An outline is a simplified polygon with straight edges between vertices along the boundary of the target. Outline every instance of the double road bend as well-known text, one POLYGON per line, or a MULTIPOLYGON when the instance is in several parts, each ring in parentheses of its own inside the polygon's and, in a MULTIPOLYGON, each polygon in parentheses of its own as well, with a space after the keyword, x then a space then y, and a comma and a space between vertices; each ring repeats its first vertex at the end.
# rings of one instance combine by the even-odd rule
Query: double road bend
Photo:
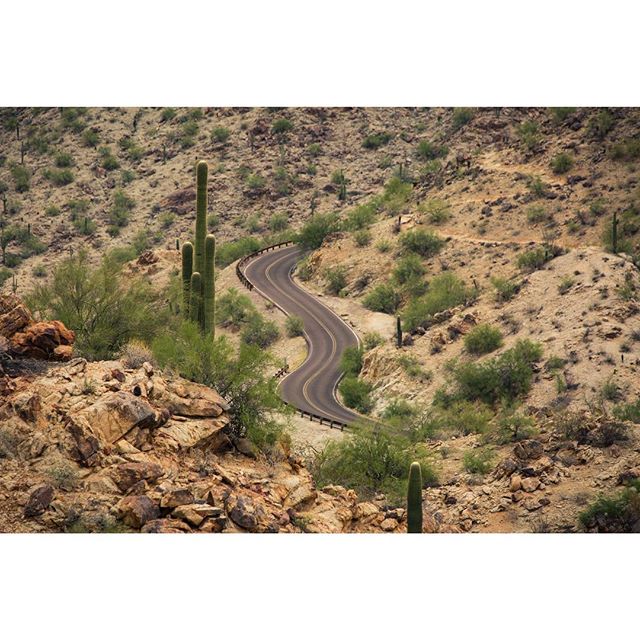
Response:
POLYGON ((307 358, 302 365, 282 379, 279 388, 283 400, 300 410, 326 419, 348 424, 357 420, 359 416, 339 403, 336 397, 336 388, 341 376, 340 359, 345 348, 359 345, 358 336, 342 319, 315 297, 296 284, 291 277, 292 270, 304 251, 296 246, 290 246, 261 254, 250 260, 244 268, 244 274, 258 292, 270 300, 288 315, 300 316, 304 323, 304 333, 308 346, 307 358))

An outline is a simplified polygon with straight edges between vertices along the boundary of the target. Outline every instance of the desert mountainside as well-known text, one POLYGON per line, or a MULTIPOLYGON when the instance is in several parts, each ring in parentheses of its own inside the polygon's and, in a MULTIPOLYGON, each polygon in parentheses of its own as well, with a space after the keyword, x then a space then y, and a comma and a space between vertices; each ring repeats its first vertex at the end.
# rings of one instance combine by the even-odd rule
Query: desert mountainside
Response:
MULTIPOLYGON (((21 108, 0 110, 1 259, 0 272, 0 531, 405 531, 405 463, 415 457, 423 464, 425 532, 640 531, 639 263, 640 259, 640 109, 546 108, 21 108), (209 165, 207 229, 216 236, 216 335, 235 350, 247 345, 262 348, 260 390, 283 365, 295 369, 308 354, 302 328, 257 292, 244 290, 235 270, 238 259, 262 247, 292 239, 309 252, 293 272, 296 283, 319 298, 355 330, 363 345, 344 356, 339 399, 363 416, 363 424, 341 432, 285 412, 278 436, 243 427, 233 402, 215 376, 181 362, 167 344, 189 335, 174 327, 179 310, 180 247, 193 236, 196 200, 194 164, 203 160, 209 165), (138 329, 112 345, 72 315, 57 318, 56 287, 68 265, 137 285, 159 322, 137 317, 138 329), (105 256, 113 256, 112 271, 99 272, 105 256)), ((281 408, 266 405, 255 414, 268 421, 281 408)))

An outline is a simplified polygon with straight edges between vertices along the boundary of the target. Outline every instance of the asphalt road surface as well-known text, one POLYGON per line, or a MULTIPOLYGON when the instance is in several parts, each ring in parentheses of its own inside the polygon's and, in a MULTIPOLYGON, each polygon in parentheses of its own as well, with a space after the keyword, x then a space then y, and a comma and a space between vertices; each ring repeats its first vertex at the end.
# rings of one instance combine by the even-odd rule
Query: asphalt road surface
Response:
POLYGON ((344 348, 358 345, 358 338, 352 329, 338 316, 315 297, 297 285, 291 278, 291 271, 303 252, 298 246, 290 246, 259 255, 245 266, 244 274, 257 290, 274 303, 287 314, 301 317, 304 323, 305 336, 308 344, 308 356, 302 365, 282 379, 279 388, 281 396, 286 402, 303 411, 312 413, 327 419, 347 423, 355 422, 359 416, 339 403, 336 397, 336 388, 341 375, 339 365, 344 348))

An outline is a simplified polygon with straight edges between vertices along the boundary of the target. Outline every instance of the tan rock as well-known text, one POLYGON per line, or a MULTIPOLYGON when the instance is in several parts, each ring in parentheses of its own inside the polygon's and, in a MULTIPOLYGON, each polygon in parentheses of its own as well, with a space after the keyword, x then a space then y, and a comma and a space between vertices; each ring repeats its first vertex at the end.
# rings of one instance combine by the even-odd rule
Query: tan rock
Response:
POLYGON ((398 527, 398 520, 391 518, 385 518, 380 524, 380 528, 384 531, 395 531, 398 527))
POLYGON ((515 492, 521 489, 522 487, 522 479, 519 475, 515 474, 513 474, 510 479, 510 491, 515 492))
POLYGON ((123 498, 118 502, 117 507, 118 517, 128 526, 135 529, 139 529, 148 522, 157 519, 159 515, 159 510, 157 505, 146 495, 130 496, 123 498))
POLYGON ((191 528, 184 521, 168 518, 163 518, 159 519, 156 519, 149 521, 142 527, 141 532, 144 533, 191 533, 191 528))
POLYGON ((111 471, 112 478, 120 490, 125 492, 142 480, 153 482, 164 475, 164 471, 160 465, 156 463, 134 462, 116 465, 111 471))
POLYGON ((183 488, 175 489, 169 491, 162 496, 160 503, 161 508, 168 508, 172 509, 184 505, 193 503, 194 499, 193 493, 189 489, 183 488))
POLYGON ((186 504, 177 507, 172 511, 171 516, 174 518, 185 521, 194 527, 198 527, 203 523, 206 518, 220 516, 222 513, 222 509, 218 507, 214 507, 207 504, 186 504))
POLYGON ((33 319, 29 310, 15 294, 4 294, 0 296, 0 335, 6 338, 10 338, 16 333, 33 322, 33 319))
POLYGON ((527 477, 522 480, 522 488, 525 492, 530 493, 536 491, 540 485, 540 482, 538 478, 534 477, 527 477))
POLYGON ((157 430, 156 438, 164 441, 175 448, 189 449, 195 447, 206 447, 213 451, 223 450, 232 444, 223 431, 227 424, 227 418, 218 419, 205 419, 178 421, 173 419, 168 420, 167 424, 157 430))

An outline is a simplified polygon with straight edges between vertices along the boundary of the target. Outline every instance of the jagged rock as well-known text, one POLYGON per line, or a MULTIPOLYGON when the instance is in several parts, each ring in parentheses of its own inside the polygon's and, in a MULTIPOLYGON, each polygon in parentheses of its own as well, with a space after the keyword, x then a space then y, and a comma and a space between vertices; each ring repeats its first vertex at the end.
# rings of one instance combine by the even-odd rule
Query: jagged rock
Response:
POLYGON ((141 529, 141 533, 187 533, 191 532, 191 528, 185 523, 180 520, 177 520, 169 518, 162 518, 148 521, 141 529))
POLYGON ((156 463, 140 462, 132 462, 116 465, 112 470, 112 478, 120 490, 125 492, 132 488, 135 484, 143 480, 151 482, 155 481, 164 475, 164 471, 160 465, 156 463))
POLYGON ((230 519, 238 526, 244 529, 254 532, 269 532, 274 533, 278 532, 279 527, 273 518, 269 517, 262 506, 249 497, 236 494, 230 494, 225 501, 225 506, 230 519))
POLYGON ((206 447, 212 451, 222 451, 231 446, 231 442, 224 432, 227 422, 226 418, 218 420, 208 419, 189 420, 185 421, 169 420, 166 425, 158 429, 157 436, 178 448, 188 449, 194 447, 206 447))
POLYGON ((198 527, 203 523, 206 518, 222 516, 222 509, 218 507, 214 507, 207 504, 199 504, 193 503, 179 506, 174 509, 171 515, 174 518, 185 521, 194 527, 198 527))
POLYGON ((72 353, 71 345, 75 342, 75 333, 65 327, 61 321, 38 322, 29 325, 21 331, 14 334, 10 340, 9 349, 12 354, 17 356, 48 360, 70 360, 72 353))
POLYGON ((45 484, 36 488, 30 495, 24 510, 24 515, 27 517, 34 517, 43 514, 48 508, 54 496, 54 488, 49 484, 45 484))
POLYGON ((122 391, 103 395, 99 400, 82 411, 78 413, 76 421, 86 423, 94 434, 104 443, 111 444, 123 436, 135 427, 144 428, 154 426, 156 419, 156 415, 148 402, 129 393, 122 391))
POLYGON ((159 203, 162 210, 169 210, 179 215, 182 215, 190 212, 193 208, 196 196, 195 190, 192 188, 184 188, 170 194, 159 203))
POLYGON ((145 266, 156 264, 159 260, 155 253, 151 250, 146 250, 139 256, 137 260, 137 264, 145 266))
POLYGON ((193 503, 194 499, 193 493, 189 489, 184 488, 180 489, 175 489, 168 492, 163 495, 160 502, 161 508, 173 509, 180 506, 193 503))
POLYGON ((12 408, 19 417, 27 422, 34 424, 36 421, 41 410, 41 398, 37 393, 29 392, 24 392, 14 396, 11 400, 12 408))
POLYGON ((383 531, 394 531, 398 526, 398 520, 391 518, 385 518, 380 524, 380 526, 383 531))
POLYGON ((521 489, 522 489, 522 479, 519 475, 515 474, 513 474, 510 479, 510 485, 509 487, 510 491, 515 492, 521 489))
POLYGON ((514 455, 521 460, 531 460, 539 458, 544 454, 543 444, 536 440, 527 440, 519 443, 514 447, 514 455))
POLYGON ((159 510, 157 505, 147 495, 138 495, 125 497, 118 502, 117 507, 118 517, 128 526, 135 529, 139 529, 148 522, 157 519, 159 515, 159 510))
POLYGON ((0 336, 6 338, 10 338, 16 333, 33 322, 32 316, 29 310, 15 294, 2 294, 0 297, 0 336))
POLYGON ((84 466, 89 467, 95 466, 99 461, 100 443, 90 430, 90 427, 84 422, 79 422, 70 417, 67 417, 66 426, 73 439, 74 446, 70 452, 72 458, 84 466))
POLYGON ((532 477, 529 477, 522 479, 521 484, 523 490, 528 493, 534 492, 540 486, 540 482, 538 478, 532 477))
POLYGON ((222 397, 214 390, 204 385, 183 381, 181 382, 173 382, 167 385, 167 391, 161 399, 172 413, 176 415, 195 418, 217 418, 229 407, 222 397))

